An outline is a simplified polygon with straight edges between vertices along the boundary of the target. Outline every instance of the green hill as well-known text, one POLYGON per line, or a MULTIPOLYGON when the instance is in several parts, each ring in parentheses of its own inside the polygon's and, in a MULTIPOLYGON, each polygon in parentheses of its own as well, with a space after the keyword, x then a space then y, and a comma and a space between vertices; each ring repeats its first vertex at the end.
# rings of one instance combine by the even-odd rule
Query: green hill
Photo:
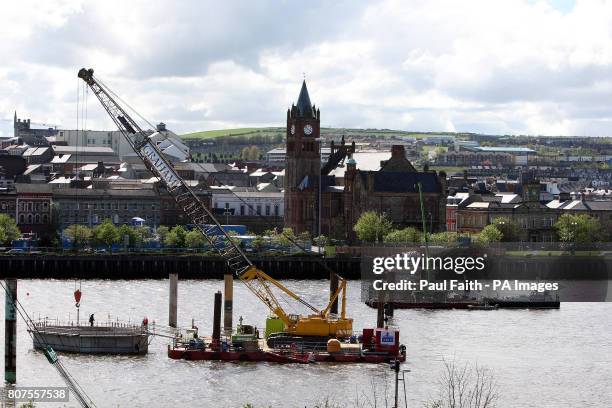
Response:
MULTIPOLYGON (((413 132, 385 129, 362 129, 340 128, 322 128, 321 132, 322 136, 341 137, 342 135, 355 137, 364 136, 405 136, 417 138, 422 138, 434 134, 451 134, 444 132, 434 132, 430 133, 418 132, 413 132)), ((231 136, 260 136, 271 135, 285 132, 285 128, 281 127, 263 127, 261 128, 239 128, 212 130, 189 133, 180 136, 184 139, 206 139, 231 136)))

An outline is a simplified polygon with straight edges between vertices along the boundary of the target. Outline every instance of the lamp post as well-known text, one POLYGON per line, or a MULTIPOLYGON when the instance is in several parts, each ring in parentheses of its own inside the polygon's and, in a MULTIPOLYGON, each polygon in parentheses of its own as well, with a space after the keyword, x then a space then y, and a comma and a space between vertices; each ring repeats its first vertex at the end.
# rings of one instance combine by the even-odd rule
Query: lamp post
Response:
POLYGON ((319 239, 317 243, 318 253, 320 256, 321 252, 321 238, 320 240, 321 234, 321 186, 322 176, 321 172, 322 158, 322 147, 321 143, 325 140, 320 137, 315 139, 318 143, 319 149, 319 153, 320 165, 318 171, 318 187, 317 224, 317 235, 319 239))

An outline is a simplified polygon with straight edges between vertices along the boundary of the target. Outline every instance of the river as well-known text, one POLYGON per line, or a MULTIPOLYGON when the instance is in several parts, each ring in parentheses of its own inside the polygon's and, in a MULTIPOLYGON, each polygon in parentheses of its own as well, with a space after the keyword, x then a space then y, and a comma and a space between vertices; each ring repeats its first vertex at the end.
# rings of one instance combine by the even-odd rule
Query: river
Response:
MULTIPOLYGON (((397 310, 393 321, 401 330, 401 341, 407 346, 406 381, 409 407, 421 407, 424 402, 436 396, 444 359, 460 363, 476 363, 489 369, 494 373, 500 392, 498 407, 612 407, 612 303, 564 303, 560 310, 499 310, 495 311, 425 310, 397 310)), ((348 406, 373 406, 374 394, 378 397, 378 407, 384 406, 385 392, 392 407, 392 372, 387 365, 345 365, 341 364, 289 365, 170 360, 166 355, 167 339, 154 338, 147 355, 139 357, 75 355, 60 355, 64 365, 77 379, 99 407, 171 407, 176 406, 241 407, 248 402, 258 407, 305 407, 326 400, 348 406)), ((117 317, 123 320, 141 321, 144 316, 167 325, 168 307, 168 280, 145 280, 141 281, 82 281, 81 317, 83 321, 93 312, 99 321, 117 317)), ((75 318, 73 295, 75 282, 54 280, 21 280, 18 289, 19 298, 31 317, 75 318)), ((222 281, 179 281, 179 326, 189 326, 193 317, 203 335, 211 332, 213 293, 222 289, 222 281)), ((34 351, 23 321, 18 321, 17 379, 20 386, 63 386, 62 380, 40 352, 34 351)), ((267 310, 242 284, 235 286, 234 321, 241 315, 247 323, 263 326, 267 310)), ((348 282, 348 313, 353 316, 355 329, 374 326, 377 312, 361 303, 359 282, 348 282)), ((311 304, 322 305, 328 295, 328 283, 324 281, 284 281, 311 304)), ((4 344, 4 331, 0 330, 0 344, 4 344)), ((72 399, 68 406, 76 406, 72 399)))

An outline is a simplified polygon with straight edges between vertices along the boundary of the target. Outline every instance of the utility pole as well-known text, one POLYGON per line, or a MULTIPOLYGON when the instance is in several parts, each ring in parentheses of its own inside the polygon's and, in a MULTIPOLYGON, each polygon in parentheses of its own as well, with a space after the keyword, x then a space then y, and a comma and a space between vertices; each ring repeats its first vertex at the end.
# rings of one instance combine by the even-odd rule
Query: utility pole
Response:
POLYGON ((398 390, 400 365, 400 361, 396 359, 395 359, 392 364, 392 368, 395 372, 395 387, 394 400, 394 404, 393 408, 398 408, 398 390))

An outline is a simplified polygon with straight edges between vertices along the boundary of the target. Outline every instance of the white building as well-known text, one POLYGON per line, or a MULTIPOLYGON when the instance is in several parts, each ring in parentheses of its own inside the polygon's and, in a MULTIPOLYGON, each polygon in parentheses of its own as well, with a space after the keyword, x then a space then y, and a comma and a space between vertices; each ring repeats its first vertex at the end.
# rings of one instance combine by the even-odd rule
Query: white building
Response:
MULTIPOLYGON (((285 147, 281 148, 275 148, 271 150, 266 153, 266 161, 273 163, 280 163, 285 162, 286 158, 286 148, 285 147)), ((321 153, 322 163, 326 163, 331 153, 331 148, 327 147, 321 148, 321 153)))
MULTIPOLYGON (((56 142, 65 142, 69 146, 94 147, 109 147, 113 149, 118 156, 122 159, 126 157, 135 155, 132 148, 120 131, 78 130, 58 130, 56 138, 56 142)), ((174 161, 182 161, 187 160, 190 156, 190 150, 181 140, 177 135, 166 129, 164 122, 157 125, 156 132, 150 135, 150 138, 155 140, 158 145, 163 152, 174 161)))
POLYGON ((254 188, 234 187, 230 186, 224 187, 212 187, 212 207, 221 210, 225 210, 230 214, 237 216, 247 216, 251 215, 273 216, 280 217, 284 216, 284 194, 282 190, 275 188, 270 188, 269 184, 260 189, 254 188))

